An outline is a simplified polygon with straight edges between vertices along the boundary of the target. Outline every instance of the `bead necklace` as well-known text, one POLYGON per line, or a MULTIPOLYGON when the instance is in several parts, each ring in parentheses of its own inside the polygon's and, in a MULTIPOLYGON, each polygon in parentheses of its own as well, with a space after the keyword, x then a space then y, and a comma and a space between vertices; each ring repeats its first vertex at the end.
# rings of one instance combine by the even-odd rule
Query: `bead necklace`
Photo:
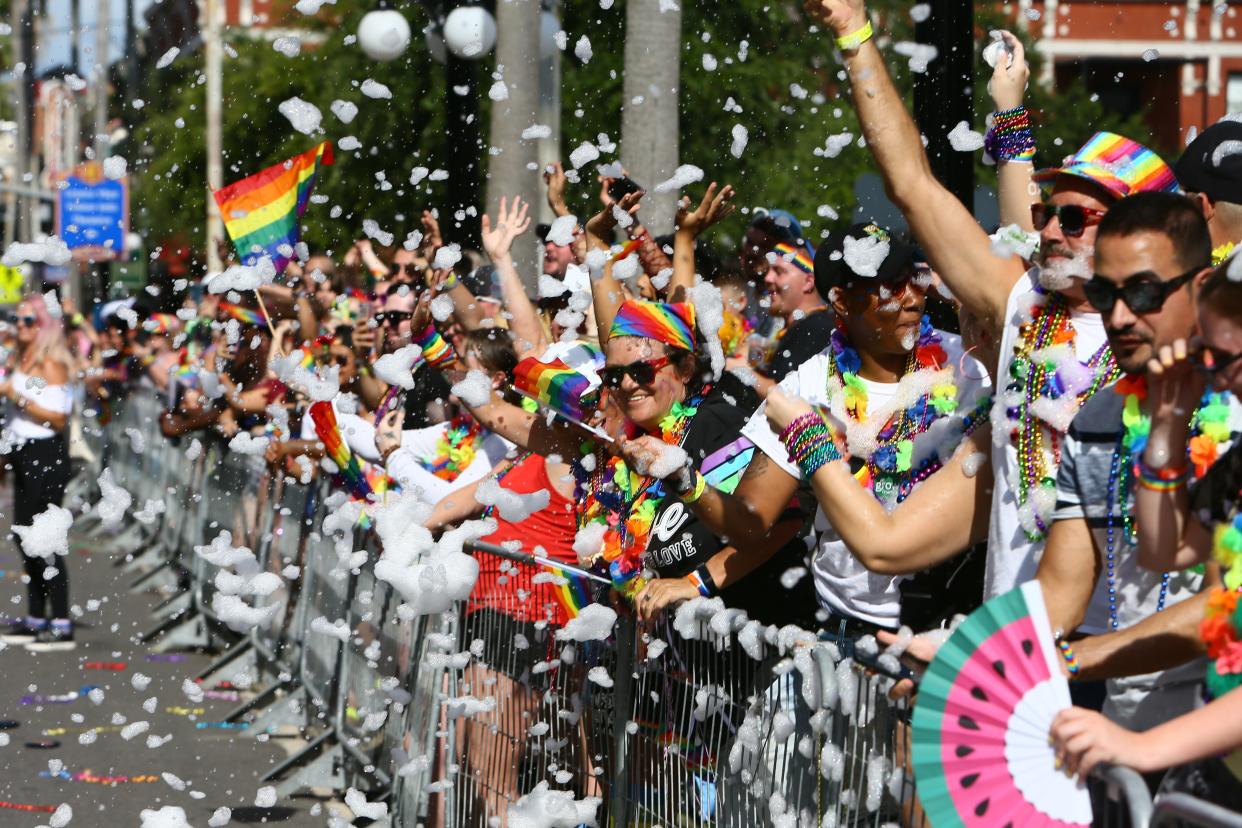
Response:
MULTIPOLYGON (((1132 478, 1131 450, 1128 446, 1128 432, 1124 431, 1119 436, 1111 459, 1106 498, 1107 507, 1106 538, 1106 562, 1107 594, 1110 628, 1115 631, 1119 628, 1116 587, 1116 557, 1118 546, 1118 531, 1116 519, 1119 512, 1122 518, 1122 531, 1126 544, 1134 544, 1134 531, 1131 510, 1127 508, 1132 478)), ((1162 611, 1165 605, 1170 575, 1166 572, 1161 575, 1161 584, 1157 602, 1156 612, 1162 611)))
MULTIPOLYGON (((646 583, 641 576, 642 563, 655 517, 665 495, 663 481, 633 473, 619 456, 601 462, 597 453, 595 468, 588 474, 579 461, 572 466, 577 480, 576 500, 581 504, 578 516, 579 528, 595 523, 604 525, 601 555, 606 563, 615 588, 631 600, 646 583)), ((674 403, 669 413, 659 424, 660 438, 668 445, 681 446, 702 400, 710 390, 708 386, 685 403, 674 403)))
POLYGON ((914 456, 915 439, 928 430, 933 422, 954 413, 958 404, 957 389, 952 376, 938 377, 948 363, 939 335, 925 315, 921 321, 919 341, 907 360, 894 400, 901 407, 886 418, 879 412, 869 411, 866 385, 857 373, 861 367, 861 358, 849 342, 841 324, 832 332, 827 394, 831 406, 842 407, 848 431, 843 442, 852 455, 865 461, 854 475, 880 502, 901 503, 917 485, 940 468, 943 462, 937 451, 917 461, 914 456), (852 427, 869 421, 879 428, 873 436, 852 427))
POLYGON ((1033 493, 1037 488, 1055 491, 1055 469, 1060 459, 1061 428, 1048 426, 1031 408, 1042 398, 1057 400, 1073 393, 1077 408, 1103 387, 1115 381, 1121 373, 1106 342, 1084 363, 1092 378, 1084 383, 1078 372, 1068 371, 1050 358, 1035 359, 1035 355, 1055 346, 1068 346, 1068 358, 1073 358, 1073 347, 1076 336, 1064 298, 1056 293, 1048 295, 1036 288, 1037 302, 1032 309, 1031 321, 1022 326, 1020 338, 1009 366, 1010 382, 1006 389, 1007 405, 1005 410, 1011 439, 1017 450, 1019 472, 1017 498, 1020 507, 1030 505, 1031 515, 1023 528, 1030 540, 1039 541, 1046 535, 1048 524, 1033 493))

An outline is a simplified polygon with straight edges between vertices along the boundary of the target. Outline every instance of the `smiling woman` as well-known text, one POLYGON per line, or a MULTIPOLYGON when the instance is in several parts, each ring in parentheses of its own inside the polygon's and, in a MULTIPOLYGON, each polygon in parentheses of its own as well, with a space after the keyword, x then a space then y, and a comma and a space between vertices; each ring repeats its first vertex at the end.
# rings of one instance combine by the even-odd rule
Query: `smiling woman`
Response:
POLYGON ((717 380, 704 370, 693 305, 629 301, 619 307, 606 344, 606 366, 602 373, 608 396, 596 418, 614 435, 639 431, 643 436, 632 440, 584 440, 584 431, 561 421, 552 422, 497 399, 471 410, 486 427, 537 453, 573 459, 579 545, 596 538, 589 562, 607 569, 617 590, 632 601, 643 619, 655 618, 672 604, 698 596, 720 595, 724 602, 767 624, 806 623, 815 609, 809 579, 802 578, 789 590, 780 581, 788 569, 804 566, 804 547, 794 539, 802 521, 790 510, 766 536, 737 548, 714 535, 686 506, 709 485, 731 492, 754 453, 753 445, 739 434, 747 417, 759 404, 754 392, 729 373, 717 380))

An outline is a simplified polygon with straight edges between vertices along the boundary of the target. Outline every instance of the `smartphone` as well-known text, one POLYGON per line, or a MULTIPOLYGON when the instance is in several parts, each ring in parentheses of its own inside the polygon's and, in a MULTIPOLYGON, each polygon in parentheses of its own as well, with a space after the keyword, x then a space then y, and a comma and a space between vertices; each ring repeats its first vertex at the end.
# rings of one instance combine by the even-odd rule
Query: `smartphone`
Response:
POLYGON ((608 195, 614 201, 620 201, 622 197, 628 194, 641 191, 643 188, 636 182, 627 176, 623 176, 618 178, 612 179, 608 187, 608 195))

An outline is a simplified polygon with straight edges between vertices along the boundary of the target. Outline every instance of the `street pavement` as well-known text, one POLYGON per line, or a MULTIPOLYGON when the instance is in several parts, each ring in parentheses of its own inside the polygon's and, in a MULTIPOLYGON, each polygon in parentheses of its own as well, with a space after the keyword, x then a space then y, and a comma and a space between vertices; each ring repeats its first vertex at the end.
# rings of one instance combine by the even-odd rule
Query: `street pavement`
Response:
MULTIPOLYGON (((157 660, 151 646, 139 644, 139 635, 153 626, 150 613, 163 596, 129 591, 134 575, 122 573, 104 547, 72 536, 68 559, 71 599, 77 618, 77 649, 67 652, 32 654, 19 645, 0 646, 0 719, 17 722, 0 737, 0 826, 38 826, 58 822, 49 811, 33 811, 20 806, 56 807, 66 802, 74 811, 69 827, 142 825, 141 811, 169 806, 183 807, 191 827, 204 828, 220 806, 232 809, 230 825, 326 826, 333 805, 309 796, 286 798, 267 808, 254 804, 261 786, 260 776, 302 744, 296 739, 256 739, 236 731, 196 725, 220 721, 238 702, 208 697, 195 702, 183 691, 183 683, 203 671, 213 660, 210 654, 186 653, 174 660, 157 660), (100 662, 120 669, 90 669, 100 662), (94 728, 103 728, 92 736, 81 734, 94 728)), ((24 614, 26 605, 20 554, 9 534, 12 495, 8 485, 0 489, 0 615, 6 619, 24 614)))

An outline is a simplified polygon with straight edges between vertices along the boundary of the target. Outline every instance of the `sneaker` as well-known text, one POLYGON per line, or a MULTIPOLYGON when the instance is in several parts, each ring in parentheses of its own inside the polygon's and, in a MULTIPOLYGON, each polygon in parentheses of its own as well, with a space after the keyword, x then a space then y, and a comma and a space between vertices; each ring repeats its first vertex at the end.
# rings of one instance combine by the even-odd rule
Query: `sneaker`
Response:
POLYGON ((72 627, 65 629, 49 628, 39 631, 34 640, 26 645, 27 650, 34 653, 66 651, 76 648, 72 627))
POLYGON ((33 642, 38 634, 43 628, 29 625, 26 618, 20 618, 12 621, 0 628, 0 640, 7 644, 25 644, 33 642))

